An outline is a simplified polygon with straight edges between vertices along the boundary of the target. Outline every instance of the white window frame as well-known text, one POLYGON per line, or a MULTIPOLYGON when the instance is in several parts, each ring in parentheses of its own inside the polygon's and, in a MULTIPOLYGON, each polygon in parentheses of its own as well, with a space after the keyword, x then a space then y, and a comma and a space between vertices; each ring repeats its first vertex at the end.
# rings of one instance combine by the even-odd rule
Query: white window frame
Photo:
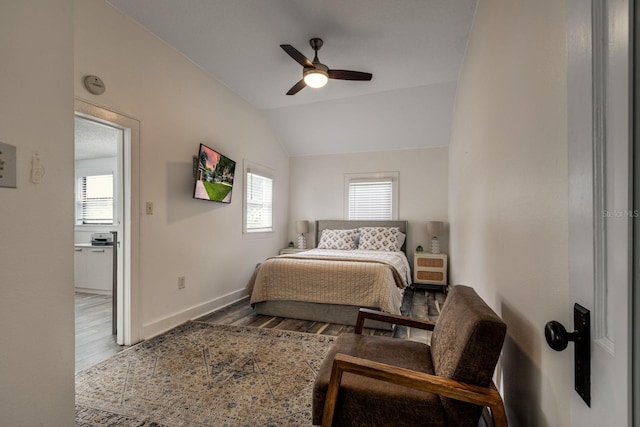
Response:
POLYGON ((399 215, 398 202, 399 172, 394 171, 392 172, 358 173, 350 173, 344 174, 343 218, 349 221, 349 187, 350 183, 360 181, 392 180, 392 216, 391 220, 397 220, 399 215))
POLYGON ((75 203, 76 207, 75 214, 75 227, 97 227, 112 226, 116 223, 117 213, 117 203, 115 186, 116 184, 116 177, 113 170, 94 170, 90 172, 81 172, 77 174, 76 181, 75 203), (83 223, 82 206, 82 194, 83 178, 94 176, 106 176, 111 175, 113 180, 112 197, 112 215, 111 222, 95 223, 83 223))
POLYGON ((275 185, 276 183, 274 171, 270 168, 244 159, 243 164, 244 194, 243 195, 243 238, 255 238, 268 237, 273 235, 275 228, 275 185), (249 191, 249 173, 252 173, 271 179, 272 181, 271 214, 271 225, 270 227, 258 230, 249 230, 247 222, 248 207, 247 206, 249 191))

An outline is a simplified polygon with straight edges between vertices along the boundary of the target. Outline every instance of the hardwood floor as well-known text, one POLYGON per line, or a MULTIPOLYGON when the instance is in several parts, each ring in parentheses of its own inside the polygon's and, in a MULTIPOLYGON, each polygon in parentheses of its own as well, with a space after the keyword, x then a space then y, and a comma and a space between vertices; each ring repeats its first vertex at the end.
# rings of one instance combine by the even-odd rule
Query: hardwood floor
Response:
MULTIPOLYGON (((76 358, 75 371, 78 372, 114 355, 126 347, 117 345, 115 336, 111 334, 111 297, 84 293, 76 293, 75 298, 76 328, 76 358)), ((250 305, 247 298, 213 313, 204 316, 195 320, 216 324, 226 324, 287 330, 336 336, 344 332, 353 331, 353 327, 349 326, 284 318, 256 315, 250 305)), ((409 288, 405 292, 401 311, 404 315, 437 321, 446 296, 443 292, 409 288)), ((393 331, 393 336, 422 342, 429 342, 430 332, 410 328, 398 327, 393 331)), ((493 426, 486 409, 477 427, 493 426)), ((392 332, 369 329, 365 329, 365 333, 376 335, 392 335, 392 332)))
MULTIPOLYGON (((76 361, 75 370, 78 372, 114 355, 126 347, 117 345, 115 336, 111 334, 111 297, 84 293, 76 293, 75 300, 76 326, 76 361)), ((204 316, 195 320, 217 324, 226 324, 286 330, 336 336, 344 332, 353 331, 353 327, 349 326, 284 318, 256 315, 250 305, 247 298, 213 313, 204 316)), ((443 292, 409 288, 405 292, 401 311, 404 315, 437 321, 446 296, 443 292)), ((429 342, 430 332, 410 328, 396 327, 392 336, 423 342, 429 342)), ((365 328, 365 333, 373 335, 392 335, 391 331, 383 331, 365 328)), ((486 409, 477 427, 491 426, 486 409)))
POLYGON ((112 333, 111 318, 112 300, 110 296, 82 293, 75 293, 75 371, 78 372, 112 356, 125 347, 116 344, 116 337, 112 333))
MULTIPOLYGON (((249 303, 248 298, 220 310, 197 319, 199 321, 217 324, 225 324, 285 330, 336 336, 344 332, 352 332, 354 327, 327 323, 259 315, 255 314, 249 303)), ((433 320, 437 320, 440 308, 445 301, 445 293, 410 288, 406 290, 401 311, 405 315, 433 320)), ((393 331, 393 336, 424 342, 429 342, 430 332, 410 328, 398 327, 393 331)), ((392 335, 391 331, 383 331, 375 329, 365 329, 365 333, 372 335, 392 335)))
MULTIPOLYGON (((111 334, 111 297, 100 295, 81 293, 76 293, 75 303, 76 319, 76 363, 75 368, 78 372, 112 356, 126 347, 116 344, 116 337, 111 334)), ((351 332, 354 328, 349 326, 318 322, 257 315, 250 306, 248 298, 197 319, 196 320, 216 324, 226 324, 286 330, 336 336, 344 332, 351 332)), ((445 293, 410 288, 406 290, 401 311, 405 315, 433 320, 437 320, 440 308, 445 301, 445 293)), ((427 343, 431 332, 408 328, 398 327, 393 332, 393 336, 427 343)), ((373 329, 365 329, 365 333, 373 335, 392 335, 392 331, 384 331, 373 329)))

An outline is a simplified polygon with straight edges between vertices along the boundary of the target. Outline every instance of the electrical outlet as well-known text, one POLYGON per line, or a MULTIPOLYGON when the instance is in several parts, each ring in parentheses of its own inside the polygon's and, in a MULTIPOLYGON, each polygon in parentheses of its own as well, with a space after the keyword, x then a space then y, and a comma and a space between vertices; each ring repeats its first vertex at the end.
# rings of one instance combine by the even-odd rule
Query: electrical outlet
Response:
POLYGON ((184 289, 186 286, 186 280, 185 276, 181 276, 179 277, 178 278, 178 289, 184 289))
POLYGON ((146 214, 149 215, 153 215, 154 205, 153 207, 153 202, 146 202, 146 214))

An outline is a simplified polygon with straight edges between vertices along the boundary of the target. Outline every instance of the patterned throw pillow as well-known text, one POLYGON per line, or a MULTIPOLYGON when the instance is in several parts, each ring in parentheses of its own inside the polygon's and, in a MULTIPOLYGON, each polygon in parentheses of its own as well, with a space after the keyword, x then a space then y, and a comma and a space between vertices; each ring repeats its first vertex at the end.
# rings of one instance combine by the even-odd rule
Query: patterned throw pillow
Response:
POLYGON ((378 251, 400 251, 399 238, 400 232, 398 227, 362 227, 359 229, 360 233, 360 240, 358 249, 378 251))
POLYGON ((319 249, 353 250, 356 246, 355 244, 357 229, 339 230, 324 229, 322 232, 320 240, 317 247, 319 249))

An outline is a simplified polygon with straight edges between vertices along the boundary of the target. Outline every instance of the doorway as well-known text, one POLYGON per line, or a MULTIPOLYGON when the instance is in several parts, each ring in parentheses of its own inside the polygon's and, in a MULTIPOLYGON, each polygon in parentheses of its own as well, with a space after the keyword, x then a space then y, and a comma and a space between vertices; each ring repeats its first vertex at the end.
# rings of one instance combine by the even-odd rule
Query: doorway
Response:
MULTIPOLYGON (((76 121, 90 130, 117 135, 116 157, 108 161, 92 161, 94 164, 84 163, 103 179, 110 179, 97 170, 109 162, 116 165, 117 173, 113 177, 113 199, 110 205, 102 200, 97 200, 96 206, 87 206, 85 201, 85 209, 102 209, 93 216, 91 211, 84 218, 81 211, 79 222, 77 213, 83 209, 81 198, 76 197, 76 239, 91 248, 96 248, 91 243, 96 224, 86 224, 86 222, 108 222, 100 225, 99 232, 109 233, 104 238, 111 236, 114 257, 113 262, 113 283, 112 287, 113 309, 109 312, 114 320, 113 327, 118 345, 131 345, 140 341, 138 268, 139 258, 139 143, 140 124, 137 120, 105 108, 93 105, 83 100, 76 99, 75 104, 76 121), (103 218, 112 212, 112 222, 103 218)), ((87 174, 80 174, 76 178, 76 195, 88 181, 81 178, 87 174)))
POLYGON ((75 164, 74 183, 74 283, 75 291, 76 371, 87 368, 121 351, 122 336, 118 341, 118 291, 123 280, 121 273, 123 264, 122 254, 118 251, 124 225, 123 217, 124 181, 124 129, 101 122, 87 116, 76 114, 74 121, 75 164))

